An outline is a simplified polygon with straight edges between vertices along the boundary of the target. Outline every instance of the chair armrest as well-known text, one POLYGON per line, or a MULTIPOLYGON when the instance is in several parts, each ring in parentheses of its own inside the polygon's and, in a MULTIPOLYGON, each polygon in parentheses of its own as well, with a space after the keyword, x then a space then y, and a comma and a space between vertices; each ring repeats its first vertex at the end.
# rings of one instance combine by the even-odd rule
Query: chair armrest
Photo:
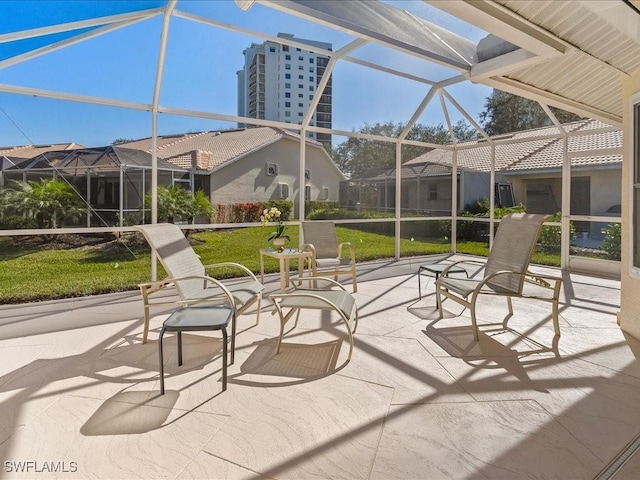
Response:
POLYGON ((355 263, 355 250, 351 242, 343 242, 338 245, 338 257, 342 259, 342 250, 343 246, 347 246, 349 249, 350 256, 351 260, 355 263))
POLYGON ((475 260, 461 260, 453 263, 449 265, 444 269, 440 275, 441 276, 445 276, 445 277, 449 275, 449 271, 452 267, 457 266, 461 264, 470 264, 477 265, 483 267, 487 264, 484 262, 479 261, 475 260))
POLYGON ((312 253, 311 260, 312 263, 315 263, 316 259, 316 250, 313 244, 309 243, 305 244, 304 244, 302 248, 303 251, 309 251, 312 253))
POLYGON ((330 289, 334 287, 344 291, 347 291, 343 285, 336 281, 330 278, 324 277, 297 277, 294 283, 292 281, 294 289, 293 292, 295 292, 295 290, 304 289, 303 284, 309 284, 305 287, 308 289, 319 290, 330 289), (325 287, 318 287, 318 285, 323 285, 324 283, 325 287))
POLYGON ((245 266, 241 264, 233 262, 224 262, 220 263, 206 265, 204 267, 206 272, 210 267, 211 269, 218 268, 231 267, 236 268, 244 272, 248 276, 252 278, 253 280, 258 281, 258 280, 254 273, 245 266))
MULTIPOLYGON (((219 287, 227 298, 231 306, 235 309, 235 300, 229 290, 220 281, 208 276, 189 276, 185 277, 167 278, 159 281, 151 282, 146 282, 138 285, 141 290, 144 304, 148 304, 148 296, 159 291, 165 287, 180 281, 186 280, 201 279, 207 282, 212 283, 219 287)), ((183 301, 189 303, 188 299, 183 301)), ((171 303, 177 303, 172 301, 171 303)))

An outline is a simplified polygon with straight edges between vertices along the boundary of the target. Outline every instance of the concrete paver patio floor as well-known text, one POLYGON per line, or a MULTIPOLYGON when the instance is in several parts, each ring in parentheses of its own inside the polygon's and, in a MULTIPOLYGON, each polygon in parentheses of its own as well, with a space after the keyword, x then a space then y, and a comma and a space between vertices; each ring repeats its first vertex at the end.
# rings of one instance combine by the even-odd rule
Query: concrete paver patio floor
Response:
MULTIPOLYGON (((229 390, 221 392, 221 344, 219 332, 184 334, 184 366, 177 367, 175 335, 165 337, 166 395, 159 396, 157 340, 160 326, 170 311, 154 311, 149 343, 141 345, 142 306, 137 292, 26 305, 4 306, 0 309, 0 451, 3 478, 301 478, 406 479, 537 478, 594 479, 640 431, 640 343, 624 335, 615 322, 619 301, 619 281, 572 274, 565 276, 560 310, 561 338, 554 338, 549 303, 514 299, 514 316, 505 323, 506 303, 503 297, 481 299, 479 308, 480 342, 474 342, 468 312, 453 302, 445 302, 445 319, 437 322, 433 280, 423 276, 423 299, 418 301, 417 267, 422 264, 458 259, 436 256, 359 265, 357 300, 361 314, 352 361, 346 362, 348 343, 345 329, 336 316, 320 311, 304 312, 297 327, 286 334, 280 355, 274 356, 279 324, 266 300, 257 326, 253 311, 239 317, 235 364, 229 368, 229 390)), ((615 478, 639 478, 640 454, 624 466, 615 478)), ((278 288, 277 275, 268 276, 266 297, 278 288)), ((533 270, 559 274, 558 270, 534 266, 533 270)))

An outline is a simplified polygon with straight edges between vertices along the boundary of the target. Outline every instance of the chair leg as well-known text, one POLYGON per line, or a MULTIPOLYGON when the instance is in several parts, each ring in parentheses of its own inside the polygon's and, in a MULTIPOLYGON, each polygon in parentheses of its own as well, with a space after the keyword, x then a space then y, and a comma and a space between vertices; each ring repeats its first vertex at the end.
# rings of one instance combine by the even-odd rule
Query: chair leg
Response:
POLYGON ((352 270, 352 275, 353 289, 353 293, 357 293, 357 277, 355 267, 355 265, 352 270))
MULTIPOLYGON (((231 352, 231 360, 230 364, 233 365, 235 360, 235 348, 236 326, 236 319, 237 319, 235 311, 234 311, 232 315, 232 325, 231 352)), ((226 354, 225 356, 225 363, 226 361, 226 354)), ((226 339, 225 341, 225 347, 226 345, 226 339)), ((226 335, 226 330, 225 332, 225 337, 226 335)))
POLYGON ((182 332, 178 331, 177 333, 178 351, 178 365, 182 367, 183 362, 182 355, 182 332))
POLYGON ((257 325, 259 325, 261 309, 262 293, 258 294, 257 305, 256 326, 257 325))
POLYGON ((436 295, 436 300, 437 306, 439 313, 439 319, 442 319, 443 317, 442 299, 441 297, 440 288, 437 284, 436 287, 435 291, 436 295))
MULTIPOLYGON (((222 390, 225 391, 227 388, 227 349, 228 337, 227 333, 226 328, 221 328, 223 340, 222 349, 222 368, 223 386, 222 390)), ((232 338, 232 353, 233 351, 233 340, 232 338)))
POLYGON ((512 316, 514 312, 513 311, 512 300, 511 296, 506 296, 508 308, 509 314, 512 316))
POLYGON ((165 331, 164 327, 161 331, 159 338, 159 355, 160 377, 160 383, 161 395, 164 395, 165 391, 164 384, 164 373, 163 350, 163 338, 165 331))
POLYGON ((470 308, 472 324, 474 339, 475 341, 479 341, 479 335, 477 323, 476 318, 476 310, 475 299, 471 304, 470 308))
POLYGON ((560 337, 559 316, 559 309, 558 300, 553 300, 552 305, 552 315, 554 326, 555 334, 560 337))

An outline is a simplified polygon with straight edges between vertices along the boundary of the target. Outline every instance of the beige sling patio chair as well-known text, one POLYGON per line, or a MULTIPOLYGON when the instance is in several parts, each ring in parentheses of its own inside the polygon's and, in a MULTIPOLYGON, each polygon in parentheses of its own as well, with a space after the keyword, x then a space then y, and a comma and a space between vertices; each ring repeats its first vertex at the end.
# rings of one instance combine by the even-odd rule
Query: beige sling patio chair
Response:
POLYGON ((513 315, 512 297, 533 298, 552 302, 552 316, 556 336, 560 335, 558 316, 558 304, 562 278, 530 273, 528 267, 533 254, 544 222, 550 216, 534 214, 509 214, 500 221, 489 256, 486 263, 467 261, 456 262, 443 271, 436 283, 436 299, 440 318, 443 318, 442 297, 448 298, 470 309, 475 341, 479 341, 479 335, 476 317, 476 303, 480 294, 506 296, 509 312, 509 316, 513 315), (449 268, 462 263, 479 263, 484 266, 484 274, 482 278, 457 278, 448 276, 449 268))
POLYGON ((301 310, 308 309, 316 309, 336 312, 345 325, 349 338, 350 346, 347 360, 351 359, 353 348, 353 335, 356 331, 358 322, 358 309, 354 297, 340 284, 336 281, 328 278, 312 277, 305 277, 294 283, 294 290, 286 293, 275 294, 270 296, 275 308, 273 314, 278 313, 281 321, 281 326, 275 354, 279 353, 284 333, 285 326, 294 314, 296 315, 294 329, 297 325, 301 310))
POLYGON ((339 244, 338 241, 334 222, 320 221, 314 221, 312 222, 302 222, 303 235, 305 244, 303 249, 312 251, 311 268, 313 277, 326 276, 333 276, 336 281, 339 275, 351 275, 353 286, 353 292, 357 292, 357 284, 355 250, 353 246, 350 242, 344 242, 339 244), (343 258, 343 247, 349 248, 349 258, 343 258))
POLYGON ((146 343, 149 329, 149 310, 151 306, 176 304, 175 301, 160 300, 152 302, 150 296, 169 286, 175 286, 179 297, 178 304, 182 306, 198 304, 219 304, 227 300, 225 294, 208 275, 208 271, 217 268, 231 267, 240 271, 243 275, 238 278, 227 279, 222 282, 234 298, 236 315, 240 315, 257 300, 257 323, 259 319, 263 286, 249 269, 239 263, 225 262, 204 266, 179 227, 173 224, 160 223, 134 227, 143 233, 148 243, 155 252, 169 277, 162 280, 140 284, 144 310, 144 330, 142 343, 146 343))

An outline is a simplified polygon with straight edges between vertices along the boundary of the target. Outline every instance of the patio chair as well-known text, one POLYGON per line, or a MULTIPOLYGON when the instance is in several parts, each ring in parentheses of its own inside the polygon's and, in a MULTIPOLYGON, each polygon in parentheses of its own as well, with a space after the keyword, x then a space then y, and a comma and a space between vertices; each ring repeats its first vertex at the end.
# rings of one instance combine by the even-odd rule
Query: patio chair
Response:
POLYGON ((297 325, 301 309, 316 309, 332 311, 336 312, 343 321, 347 329, 350 345, 348 360, 351 359, 353 347, 353 335, 356 331, 358 320, 358 309, 354 297, 339 283, 332 279, 317 277, 305 277, 294 283, 294 290, 287 293, 276 294, 269 296, 276 308, 272 314, 279 313, 281 324, 280 332, 276 348, 276 354, 279 353, 284 333, 285 326, 292 316, 296 314, 294 329, 297 325))
POLYGON ((353 288, 353 292, 357 292, 357 284, 355 250, 352 244, 349 242, 338 243, 335 226, 334 222, 320 221, 302 222, 302 227, 305 244, 302 249, 312 251, 311 268, 313 277, 332 276, 337 281, 339 275, 350 275, 352 278, 353 288), (343 258, 342 248, 346 246, 349 250, 349 258, 343 258))
POLYGON ((470 261, 455 262, 445 269, 435 283, 437 305, 440 319, 443 318, 443 296, 457 302, 470 310, 475 341, 479 341, 479 335, 476 317, 476 303, 480 294, 506 296, 509 313, 509 318, 513 314, 512 297, 533 298, 552 302, 552 316, 556 335, 560 336, 558 317, 558 304, 562 278, 530 273, 528 268, 544 222, 550 216, 534 214, 509 214, 500 221, 489 256, 486 263, 470 261), (484 266, 484 274, 482 278, 457 278, 449 276, 449 270, 462 263, 479 263, 484 266), (545 293, 545 296, 523 292, 526 284, 535 293, 545 293))
POLYGON ((222 284, 232 294, 235 304, 236 316, 241 314, 257 300, 257 315, 256 322, 259 322, 263 286, 249 269, 238 263, 224 262, 204 266, 179 227, 173 224, 160 223, 134 227, 143 233, 148 243, 155 252, 169 277, 162 280, 140 284, 144 310, 144 330, 142 344, 146 343, 149 329, 149 310, 151 306, 176 304, 175 301, 160 300, 152 302, 150 296, 169 286, 175 286, 179 297, 177 304, 181 306, 200 304, 220 304, 227 301, 225 293, 208 274, 208 270, 229 267, 239 270, 244 275, 238 278, 224 280, 222 284))

